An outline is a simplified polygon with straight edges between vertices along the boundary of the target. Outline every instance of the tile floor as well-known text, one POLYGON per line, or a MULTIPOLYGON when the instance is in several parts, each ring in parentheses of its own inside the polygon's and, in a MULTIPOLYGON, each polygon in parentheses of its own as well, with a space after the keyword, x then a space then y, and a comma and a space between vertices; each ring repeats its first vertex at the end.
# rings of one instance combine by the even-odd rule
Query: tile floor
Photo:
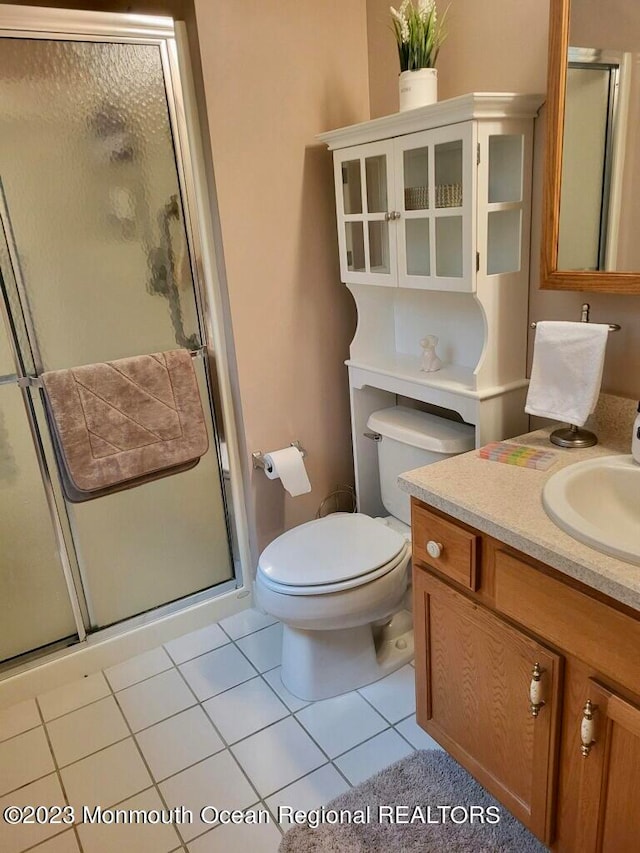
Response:
POLYGON ((81 805, 141 809, 170 809, 183 806, 193 811, 194 823, 142 825, 73 824, 10 826, 0 818, 0 851, 11 853, 32 850, 36 853, 172 853, 234 853, 251 849, 253 853, 276 853, 283 828, 274 820, 264 825, 210 825, 199 821, 198 812, 204 804, 230 809, 268 809, 274 817, 279 806, 308 809, 317 807, 417 748, 432 748, 437 746, 415 723, 413 667, 407 666, 377 683, 332 699, 310 703, 294 698, 282 685, 279 666, 281 626, 255 610, 247 610, 93 675, 0 711, 0 816, 7 805, 72 805, 81 816, 81 805))

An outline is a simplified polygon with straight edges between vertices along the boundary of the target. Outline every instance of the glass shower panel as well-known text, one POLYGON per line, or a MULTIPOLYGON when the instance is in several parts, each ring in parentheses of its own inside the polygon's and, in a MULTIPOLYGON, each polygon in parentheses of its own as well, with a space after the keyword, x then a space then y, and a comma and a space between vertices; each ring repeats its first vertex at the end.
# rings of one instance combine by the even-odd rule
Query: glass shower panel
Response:
POLYGON ((0 78, 0 171, 44 369, 50 370, 196 344, 198 328, 159 47, 152 45, 87 43, 4 38, 2 42, 3 63, 0 78))
MULTIPOLYGON (((2 39, 3 61, 0 76, 0 170, 42 369, 57 369, 200 344, 199 326, 160 51, 157 45, 2 39)), ((208 454, 190 471, 85 504, 68 506, 92 627, 100 627, 233 578, 215 436, 202 362, 197 360, 203 403, 212 440, 208 454)))
MULTIPOLYGON (((92 624, 104 626, 208 587, 217 581, 229 579, 228 545, 222 498, 218 488, 219 476, 213 436, 209 422, 210 449, 197 466, 189 471, 73 507, 81 552, 88 606, 92 624)), ((206 386, 202 361, 198 358, 196 366, 202 398, 206 399, 206 386)))
POLYGON ((15 373, 4 329, 0 325, 0 662, 68 637, 76 637, 76 629, 39 469, 34 450, 22 396, 16 382, 7 379, 15 373))

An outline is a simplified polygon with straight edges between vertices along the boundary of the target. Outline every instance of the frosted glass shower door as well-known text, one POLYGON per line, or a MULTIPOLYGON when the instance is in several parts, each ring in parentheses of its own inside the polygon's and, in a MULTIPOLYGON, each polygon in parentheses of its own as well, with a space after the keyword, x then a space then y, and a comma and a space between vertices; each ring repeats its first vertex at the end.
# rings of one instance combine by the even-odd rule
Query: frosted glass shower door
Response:
POLYGON ((0 319, 0 662, 69 637, 76 638, 76 629, 38 464, 34 450, 21 392, 16 382, 15 370, 3 324, 0 319))
MULTIPOLYGON (((201 323, 193 280, 161 48, 158 44, 4 38, 0 39, 0 173, 23 283, 22 307, 31 319, 30 337, 39 372, 184 347, 195 349, 201 345, 201 323)), ((91 628, 105 626, 231 579, 233 575, 217 439, 203 358, 195 362, 210 433, 210 450, 193 470, 85 504, 67 506, 91 628)))

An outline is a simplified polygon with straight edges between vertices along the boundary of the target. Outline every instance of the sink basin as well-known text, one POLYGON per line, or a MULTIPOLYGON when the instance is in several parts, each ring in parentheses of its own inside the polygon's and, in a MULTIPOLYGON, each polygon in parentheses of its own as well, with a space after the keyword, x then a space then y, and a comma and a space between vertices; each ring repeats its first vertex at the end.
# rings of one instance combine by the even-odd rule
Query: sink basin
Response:
POLYGON ((630 455, 617 455, 592 459, 568 466, 550 477, 543 490, 542 500, 545 511, 556 524, 571 536, 597 550, 633 564, 640 565, 640 467, 630 455))

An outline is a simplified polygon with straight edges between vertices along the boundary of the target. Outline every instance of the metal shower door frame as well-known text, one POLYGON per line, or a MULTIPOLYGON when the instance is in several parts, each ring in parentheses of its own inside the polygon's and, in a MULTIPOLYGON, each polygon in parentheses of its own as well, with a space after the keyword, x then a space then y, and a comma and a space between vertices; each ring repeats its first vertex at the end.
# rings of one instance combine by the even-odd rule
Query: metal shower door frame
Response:
MULTIPOLYGON (((228 580, 152 610, 159 617, 181 610, 188 603, 196 603, 237 588, 242 582, 236 575, 238 564, 235 552, 242 550, 235 539, 224 488, 219 440, 226 438, 225 421, 220 396, 214 346, 207 319, 210 308, 203 272, 203 251, 198 224, 197 191, 189 135, 189 124, 185 106, 174 22, 171 18, 142 15, 131 15, 11 6, 1 6, 0 11, 0 37, 63 41, 150 45, 159 48, 185 232, 188 247, 200 342, 205 349, 204 367, 214 434, 214 445, 218 464, 232 577, 228 580)), ((88 604, 89 596, 83 585, 82 558, 75 546, 79 538, 64 499, 62 509, 57 501, 34 407, 30 395, 30 388, 44 368, 21 272, 16 244, 12 233, 8 209, 0 180, 0 225, 5 237, 9 262, 14 278, 35 375, 26 368, 9 309, 0 298, 0 312, 7 326, 16 370, 15 380, 20 387, 39 465, 79 640, 85 641, 90 631, 94 637, 101 631, 112 633, 115 626, 92 630, 88 604), (61 510, 65 513, 71 535, 66 535, 60 516, 61 510)), ((149 614, 146 610, 119 623, 128 627, 148 622, 149 614)), ((2 376, 0 381, 10 381, 14 378, 2 376)))

